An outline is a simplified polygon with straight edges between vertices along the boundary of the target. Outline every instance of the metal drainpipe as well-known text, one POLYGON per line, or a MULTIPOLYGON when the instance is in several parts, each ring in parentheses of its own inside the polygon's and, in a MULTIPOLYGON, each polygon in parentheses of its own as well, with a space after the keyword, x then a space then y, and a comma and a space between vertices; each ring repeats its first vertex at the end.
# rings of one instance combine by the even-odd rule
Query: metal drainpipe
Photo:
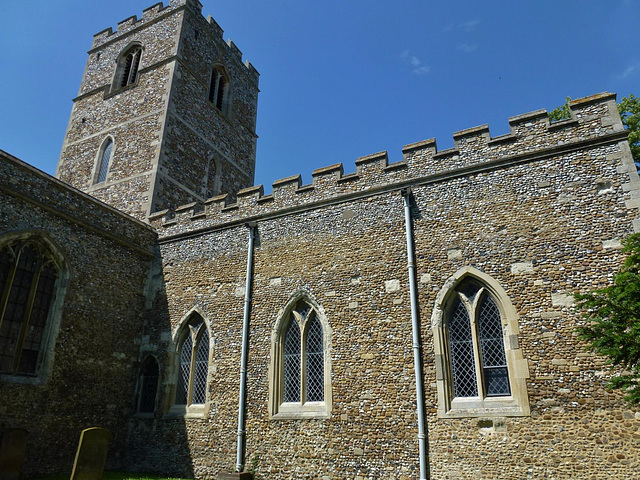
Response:
POLYGON ((257 226, 256 222, 250 222, 245 225, 249 228, 249 243, 248 248, 246 278, 244 308, 241 361, 238 418, 237 449, 236 472, 242 472, 244 468, 244 459, 246 438, 245 423, 246 395, 247 371, 247 367, 249 340, 249 326, 251 303, 251 292, 254 248, 255 230, 257 226))
POLYGON ((412 327, 414 362, 416 385, 417 409, 420 474, 420 480, 428 480, 430 476, 428 461, 427 438, 425 426, 425 405, 423 389, 423 379, 421 355, 421 336, 419 324, 419 314, 416 284, 417 286, 414 258, 415 258, 413 233, 410 208, 411 190, 407 188, 401 190, 404 203, 408 267, 411 305, 412 327))

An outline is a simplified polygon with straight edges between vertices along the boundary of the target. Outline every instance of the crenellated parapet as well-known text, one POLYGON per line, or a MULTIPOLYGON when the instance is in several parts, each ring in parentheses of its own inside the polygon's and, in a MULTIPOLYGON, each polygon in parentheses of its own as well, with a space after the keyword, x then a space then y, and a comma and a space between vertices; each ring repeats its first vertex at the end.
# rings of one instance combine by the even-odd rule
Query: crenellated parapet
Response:
POLYGON ((196 15, 202 16, 203 20, 202 24, 206 24, 210 34, 219 41, 221 45, 224 45, 229 56, 236 59, 239 63, 244 64, 250 77, 253 78, 256 83, 259 76, 258 72, 248 60, 243 61, 241 50, 230 40, 224 41, 223 36, 224 31, 214 19, 210 16, 205 19, 202 15, 202 5, 199 0, 172 0, 166 6, 161 2, 155 4, 143 10, 142 18, 138 19, 136 15, 131 16, 119 22, 115 31, 110 27, 99 32, 94 35, 91 49, 92 51, 133 31, 155 22, 168 15, 188 8, 196 15))
POLYGON ((148 218, 150 222, 164 236, 241 222, 254 218, 283 215, 293 211, 311 208, 316 204, 347 201, 355 196, 370 195, 414 185, 432 183, 485 170, 490 170, 551 157, 594 146, 615 143, 627 138, 615 102, 615 94, 603 93, 570 101, 570 118, 550 123, 547 110, 539 110, 509 118, 510 132, 496 137, 491 137, 488 124, 454 132, 454 148, 438 151, 435 138, 406 145, 403 149, 403 160, 389 164, 387 152, 381 152, 358 158, 355 162, 355 173, 345 174, 341 163, 314 170, 311 184, 303 185, 300 174, 274 181, 271 195, 265 195, 262 185, 246 188, 237 193, 235 202, 231 202, 231 196, 223 195, 208 199, 204 204, 191 204, 155 213, 148 218))

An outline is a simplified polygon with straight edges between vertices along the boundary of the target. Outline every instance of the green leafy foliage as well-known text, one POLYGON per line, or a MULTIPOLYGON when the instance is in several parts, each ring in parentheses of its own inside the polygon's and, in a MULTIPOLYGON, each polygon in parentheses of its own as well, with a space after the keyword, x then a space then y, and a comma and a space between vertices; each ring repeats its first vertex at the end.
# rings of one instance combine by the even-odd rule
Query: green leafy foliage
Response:
POLYGON ((585 294, 576 294, 578 305, 582 310, 586 324, 578 328, 579 336, 588 343, 591 350, 607 358, 607 362, 613 366, 621 367, 608 383, 609 388, 623 390, 626 394, 625 399, 632 405, 640 405, 640 234, 633 234, 624 242, 624 251, 629 254, 620 272, 615 276, 611 286, 585 294))
MULTIPOLYGON (((631 94, 623 98, 618 104, 618 108, 623 124, 628 131, 629 136, 628 138, 630 145, 633 158, 640 171, 640 99, 631 94)), ((566 97, 564 104, 555 108, 548 113, 549 119, 552 122, 568 119, 571 115, 569 104, 571 97, 566 97)))
POLYGON ((549 120, 552 122, 563 120, 571 117, 571 113, 569 107, 569 103, 572 99, 570 97, 566 97, 565 103, 562 105, 557 107, 548 113, 549 120))
POLYGON ((627 97, 624 97, 618 104, 618 109, 624 125, 628 129, 629 135, 628 139, 630 144, 632 154, 637 166, 640 164, 640 99, 631 94, 627 97))

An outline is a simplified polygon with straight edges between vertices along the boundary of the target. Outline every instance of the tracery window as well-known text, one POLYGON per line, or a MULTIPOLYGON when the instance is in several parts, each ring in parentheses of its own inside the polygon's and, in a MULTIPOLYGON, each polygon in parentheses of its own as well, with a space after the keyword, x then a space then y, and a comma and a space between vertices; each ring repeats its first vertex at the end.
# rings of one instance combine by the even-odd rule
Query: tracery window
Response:
POLYGON ((113 141, 109 136, 103 144, 100 150, 99 159, 97 168, 97 172, 96 183, 103 183, 106 179, 110 164, 114 145, 113 141))
POLYGON ((119 58, 116 70, 115 82, 114 84, 116 90, 137 83, 139 66, 142 53, 142 47, 136 44, 127 49, 119 58))
POLYGON ((18 239, 0 247, 0 374, 16 376, 37 376, 39 371, 47 345, 47 328, 51 310, 56 294, 57 281, 61 268, 60 262, 55 260, 48 248, 36 239, 18 239))
POLYGON ((138 413, 153 413, 155 409, 159 378, 159 369, 158 364, 155 358, 149 355, 142 364, 140 375, 138 395, 138 413))
POLYGON ((219 110, 226 115, 228 114, 229 106, 229 84, 230 86, 229 78, 222 66, 215 66, 212 71, 208 97, 209 101, 219 110))
POLYGON ((209 357, 209 337, 208 330, 202 318, 195 313, 184 327, 183 338, 178 350, 179 364, 175 404, 187 406, 205 404, 207 399, 207 384, 209 357))
POLYGON ((511 395, 500 313, 494 301, 484 287, 473 281, 467 281, 456 291, 457 295, 448 314, 448 330, 454 393, 455 397, 485 397, 506 396, 511 395))
POLYGON ((280 322, 273 347, 272 415, 283 417, 327 416, 330 412, 330 397, 329 364, 326 333, 327 327, 323 326, 318 309, 304 299, 299 299, 287 310, 280 322))
POLYGON ((517 314, 506 293, 494 279, 471 267, 464 267, 445 283, 446 287, 438 294, 432 317, 438 398, 438 414, 442 417, 521 416, 530 414, 525 380, 528 376, 528 364, 519 346, 517 314))

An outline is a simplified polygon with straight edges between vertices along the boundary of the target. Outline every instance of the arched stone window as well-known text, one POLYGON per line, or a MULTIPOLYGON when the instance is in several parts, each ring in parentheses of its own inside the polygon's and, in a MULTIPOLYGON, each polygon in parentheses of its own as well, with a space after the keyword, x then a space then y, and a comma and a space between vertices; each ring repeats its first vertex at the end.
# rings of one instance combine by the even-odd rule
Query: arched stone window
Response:
POLYGON ((126 48, 119 56, 117 62, 116 70, 112 87, 112 92, 137 83, 140 61, 142 53, 142 45, 135 43, 126 48))
POLYGON ((44 237, 37 234, 26 233, 0 239, 0 375, 15 377, 37 377, 42 375, 54 344, 55 328, 59 320, 59 308, 62 302, 61 279, 63 271, 61 256, 44 237), (55 306, 58 310, 57 315, 52 314, 55 306))
POLYGON ((138 389, 138 394, 137 411, 140 413, 153 413, 155 410, 159 379, 159 368, 157 360, 153 356, 149 356, 143 361, 140 373, 138 389))
POLYGON ((528 376, 528 367, 518 343, 518 332, 517 315, 506 293, 494 279, 471 267, 465 267, 449 279, 438 295, 432 318, 436 364, 439 415, 444 417, 479 416, 520 416, 530 414, 525 380, 528 376))
POLYGON ((275 418, 329 417, 331 410, 330 358, 329 351, 330 330, 322 309, 305 293, 301 292, 293 297, 280 313, 272 338, 271 392, 271 414, 275 418))
POLYGON ((209 101, 219 110, 225 115, 228 115, 230 106, 230 83, 229 78, 223 66, 218 65, 213 68, 212 71, 208 96, 209 101))
POLYGON ((110 164, 113 152, 114 144, 113 139, 109 136, 103 143, 101 147, 99 152, 98 161, 96 169, 96 178, 95 183, 103 183, 106 179, 110 164))
POLYGON ((210 352, 210 336, 206 324, 201 315, 194 312, 189 315, 188 319, 182 326, 178 335, 179 339, 177 353, 177 376, 174 406, 181 410, 186 410, 186 414, 205 414, 205 408, 208 398, 208 376, 210 352))

